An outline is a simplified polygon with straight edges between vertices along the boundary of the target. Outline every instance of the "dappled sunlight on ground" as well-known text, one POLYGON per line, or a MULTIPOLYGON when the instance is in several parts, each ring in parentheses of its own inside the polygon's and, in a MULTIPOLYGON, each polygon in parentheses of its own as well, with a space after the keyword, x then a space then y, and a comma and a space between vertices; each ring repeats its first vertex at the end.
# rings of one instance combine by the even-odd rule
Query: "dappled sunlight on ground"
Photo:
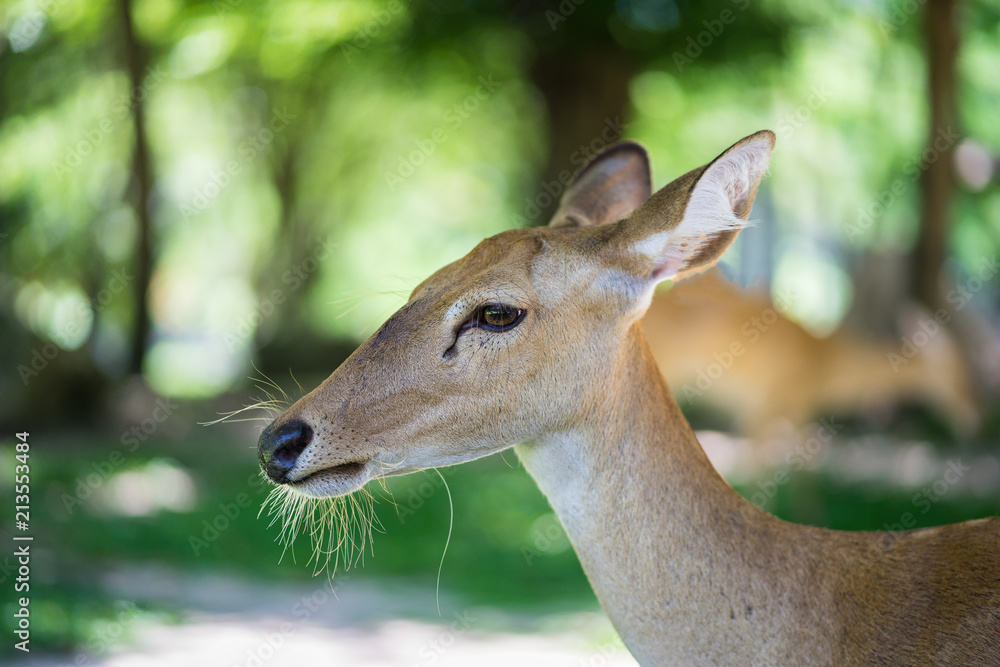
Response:
POLYGON ((460 599, 441 594, 441 617, 437 613, 434 588, 405 582, 374 582, 349 575, 331 582, 318 577, 313 584, 268 585, 232 577, 186 575, 173 570, 130 566, 106 575, 104 585, 109 592, 141 607, 150 602, 179 609, 177 623, 169 624, 135 615, 124 620, 120 639, 102 654, 62 655, 16 663, 23 666, 51 667, 76 664, 101 665, 105 667, 157 667, 206 665, 260 667, 279 667, 324 664, 371 666, 468 665, 622 666, 636 664, 623 647, 601 611, 533 610, 521 613, 463 604, 460 599))

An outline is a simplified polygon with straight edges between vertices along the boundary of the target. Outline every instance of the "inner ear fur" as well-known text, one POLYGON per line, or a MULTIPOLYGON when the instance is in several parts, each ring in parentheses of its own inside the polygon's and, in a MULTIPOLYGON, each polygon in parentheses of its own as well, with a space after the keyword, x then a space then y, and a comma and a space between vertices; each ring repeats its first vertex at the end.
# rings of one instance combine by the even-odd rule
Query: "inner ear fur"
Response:
POLYGON ((700 272, 715 264, 745 225, 760 183, 766 171, 775 139, 774 134, 767 129, 740 140, 708 164, 685 174, 654 194, 619 225, 618 246, 625 254, 638 255, 632 259, 643 266, 642 271, 657 280, 670 278, 678 280, 700 272))

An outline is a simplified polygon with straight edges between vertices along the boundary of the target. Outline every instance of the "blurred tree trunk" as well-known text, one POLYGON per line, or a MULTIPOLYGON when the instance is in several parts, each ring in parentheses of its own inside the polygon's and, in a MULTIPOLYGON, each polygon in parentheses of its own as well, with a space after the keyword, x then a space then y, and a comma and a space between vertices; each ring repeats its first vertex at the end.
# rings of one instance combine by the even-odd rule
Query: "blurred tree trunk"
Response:
POLYGON ((951 206, 955 193, 954 157, 957 137, 961 134, 957 106, 957 59, 960 43, 957 21, 960 5, 959 0, 928 0, 924 14, 924 33, 927 47, 930 118, 927 143, 927 159, 921 178, 921 223, 912 261, 911 295, 933 310, 944 307, 952 316, 949 328, 957 337, 968 368, 980 390, 996 392, 1000 386, 1000 345, 989 323, 976 308, 953 309, 943 297, 951 287, 952 279, 945 271, 951 222, 951 206))
POLYGON ((153 183, 152 169, 146 130, 145 107, 144 95, 136 94, 142 89, 144 73, 147 69, 147 58, 144 48, 135 35, 132 17, 132 0, 120 0, 120 11, 124 42, 124 51, 130 84, 134 141, 133 147, 132 168, 134 179, 134 189, 131 195, 139 227, 135 259, 133 323, 130 339, 129 373, 141 373, 150 329, 150 319, 147 298, 152 272, 152 248, 149 197, 153 183))
POLYGON ((523 211, 530 225, 546 225, 555 210, 564 185, 557 182, 562 171, 574 173, 603 146, 620 139, 627 123, 628 84, 637 71, 636 65, 611 52, 577 53, 571 56, 559 51, 540 54, 530 73, 532 81, 544 98, 549 120, 549 146, 547 163, 542 174, 542 188, 532 188, 533 193, 549 192, 555 188, 545 188, 544 184, 558 183, 559 190, 552 202, 534 199, 541 213, 535 216, 523 211))
MULTIPOLYGON (((262 80, 256 84, 268 93, 269 98, 275 106, 286 108, 285 102, 291 100, 289 105, 297 119, 283 131, 283 149, 276 140, 271 148, 273 161, 271 176, 279 201, 278 228, 273 251, 263 260, 263 267, 256 272, 254 283, 258 298, 265 299, 276 290, 283 292, 284 301, 276 307, 280 310, 280 320, 291 325, 282 327, 288 333, 299 332, 305 328, 301 313, 301 303, 320 272, 308 273, 296 289, 290 289, 282 282, 282 276, 293 267, 300 266, 316 249, 318 228, 314 211, 305 210, 300 195, 300 170, 298 161, 308 141, 317 136, 315 113, 308 110, 315 99, 321 99, 323 90, 329 85, 328 66, 333 54, 332 49, 324 56, 323 65, 315 71, 307 85, 298 93, 290 88, 269 88, 267 82, 262 80)), ((293 334, 288 344, 296 346, 293 334)))
POLYGON ((954 192, 954 136, 959 130, 956 103, 956 67, 959 39, 956 22, 957 0, 928 0, 924 14, 924 29, 926 44, 928 71, 928 92, 930 112, 927 143, 927 158, 921 178, 921 221, 912 264, 912 296, 930 308, 937 309, 943 305, 943 293, 941 286, 951 224, 950 208, 954 192))

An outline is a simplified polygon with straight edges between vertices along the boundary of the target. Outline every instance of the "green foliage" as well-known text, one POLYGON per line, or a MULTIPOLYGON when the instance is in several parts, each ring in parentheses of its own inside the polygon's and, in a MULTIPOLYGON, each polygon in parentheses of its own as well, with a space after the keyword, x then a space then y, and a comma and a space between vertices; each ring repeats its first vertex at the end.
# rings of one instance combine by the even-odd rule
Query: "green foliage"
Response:
MULTIPOLYGON (((604 79, 622 83, 625 135, 650 147, 658 186, 718 153, 727 143, 765 126, 778 131, 778 150, 759 200, 779 230, 771 262, 781 283, 785 258, 797 259, 795 281, 809 296, 802 316, 827 327, 839 320, 851 298, 843 264, 857 250, 911 247, 917 228, 918 180, 927 125, 920 19, 895 0, 872 3, 722 2, 508 3, 492 0, 451 3, 392 0, 136 0, 131 4, 136 35, 150 66, 134 89, 127 74, 120 4, 103 0, 16 1, 5 4, 0 57, 0 423, 42 415, 83 414, 88 425, 104 419, 106 392, 123 378, 138 293, 148 301, 154 326, 143 374, 156 391, 172 396, 244 395, 252 363, 323 377, 432 271, 467 252, 484 237, 524 223, 524 203, 542 191, 545 168, 567 169, 570 155, 551 155, 554 136, 589 131, 604 79), (153 271, 149 286, 138 284, 135 268, 140 227, 132 162, 138 138, 149 144, 154 184, 150 205, 153 271), (861 224, 865 212, 898 183, 899 190, 868 223, 861 224), (563 95, 575 114, 556 116, 553 101, 563 95), (141 107, 146 133, 137 138, 132 121, 141 107), (38 359, 43 370, 26 378, 19 370, 38 359)), ((312 573, 307 539, 286 553, 257 510, 267 494, 247 445, 198 433, 180 443, 152 441, 106 477, 94 471, 120 443, 91 434, 55 443, 36 469, 39 563, 36 575, 35 639, 45 648, 91 647, 126 618, 172 618, 175 608, 125 608, 101 584, 101 575, 127 561, 296 581, 312 573), (154 501, 134 490, 159 475, 192 492, 154 501), (66 502, 93 473, 100 482, 88 497, 66 502)), ((441 576, 442 586, 483 601, 518 605, 540 600, 594 603, 579 564, 544 499, 510 453, 442 472, 454 502, 454 531, 441 576)), ((362 576, 399 576, 434 582, 447 536, 448 495, 430 472, 372 487, 384 533, 377 534, 362 576)), ((802 473, 778 490, 767 508, 788 519, 840 528, 878 528, 913 510, 915 489, 843 484, 828 475, 802 473)), ((959 129, 996 152, 1000 146, 1000 56, 996 2, 963 3, 959 129)), ((958 200, 952 248, 960 272, 999 250, 1000 195, 994 187, 958 200)), ((947 497, 916 519, 923 525, 995 513, 995 498, 947 497)))
MULTIPOLYGON (((37 340, 84 351, 106 375, 116 376, 125 363, 138 284, 99 300, 114 269, 131 275, 139 222, 129 202, 133 113, 142 106, 156 183, 152 201, 154 274, 148 295, 156 334, 144 371, 156 389, 169 394, 213 395, 240 383, 259 347, 308 332, 320 338, 355 341, 374 329, 418 281, 486 236, 518 223, 525 198, 536 196, 545 154, 548 106, 539 96, 541 63, 602 67, 630 80, 626 135, 649 144, 661 183, 705 159, 726 142, 762 127, 776 128, 780 143, 765 193, 786 238, 774 258, 808 247, 795 238, 830 240, 849 249, 909 245, 915 236, 916 172, 925 135, 919 20, 900 3, 848 6, 769 2, 567 4, 533 9, 492 1, 442 7, 434 3, 370 0, 271 2, 247 0, 135 0, 132 20, 150 65, 139 87, 132 90, 124 68, 119 4, 61 0, 37 9, 29 1, 11 4, 6 24, 9 49, 1 53, 0 212, 5 222, 0 251, 3 327, 27 331, 13 358, 21 363, 37 340), (864 211, 898 181, 902 189, 871 224, 859 224, 864 211)), ((963 125, 985 145, 996 145, 996 10, 988 2, 966 7, 961 64, 963 125)), ((964 198, 955 234, 955 255, 969 266, 996 244, 996 194, 964 198)), ((850 299, 849 288, 814 289, 805 317, 822 329, 839 320, 850 299)), ((837 263, 837 254, 812 253, 809 264, 837 263)), ((4 378, 17 375, 9 361, 4 378)))
MULTIPOLYGON (((110 444, 104 440, 77 441, 66 456, 33 458, 32 487, 40 490, 33 514, 34 550, 32 580, 33 645, 50 649, 93 649, 102 643, 122 643, 140 620, 168 622, 184 611, 164 602, 120 600, 105 586, 111 575, 130 564, 195 574, 217 572, 289 582, 308 580, 314 571, 310 541, 304 536, 287 552, 277 540, 279 529, 257 513, 269 490, 249 457, 238 456, 247 443, 214 439, 205 432, 177 443, 153 438, 119 464, 108 467, 110 444), (191 480, 191 503, 164 507, 148 501, 164 488, 182 488, 184 479, 191 480), (171 470, 173 483, 144 484, 171 470), (225 456, 204 457, 206 451, 228 452, 225 456)), ((495 605, 522 610, 594 605, 593 595, 565 535, 537 487, 509 451, 454 468, 389 479, 386 488, 375 482, 368 487, 377 500, 376 513, 381 526, 370 549, 350 572, 351 576, 406 579, 433 587, 444 554, 440 585, 443 591, 459 595, 471 605, 495 605), (449 501, 446 483, 454 506, 454 523, 448 552, 449 501)), ((769 496, 764 508, 788 520, 840 529, 877 530, 899 522, 908 512, 907 527, 927 526, 996 514, 999 499, 995 493, 976 496, 878 482, 847 483, 830 473, 795 472, 769 496)), ((755 482, 735 486, 752 501, 762 487, 755 482)), ((9 506, 13 487, 4 485, 0 494, 9 506)), ((5 464, 13 460, 8 446, 2 451, 5 464)))

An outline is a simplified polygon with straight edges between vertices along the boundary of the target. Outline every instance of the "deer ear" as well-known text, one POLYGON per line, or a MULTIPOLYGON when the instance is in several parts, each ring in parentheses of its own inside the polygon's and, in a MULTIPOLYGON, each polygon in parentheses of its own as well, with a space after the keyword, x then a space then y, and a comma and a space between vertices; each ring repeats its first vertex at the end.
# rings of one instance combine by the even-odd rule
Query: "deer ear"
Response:
POLYGON ((647 153, 641 145, 626 141, 614 145, 597 156, 580 171, 569 185, 560 202, 560 206, 550 222, 549 227, 565 227, 592 226, 615 222, 625 218, 651 196, 651 173, 647 153))
POLYGON ((739 141, 706 166, 687 173, 661 189, 618 226, 616 247, 633 271, 656 282, 669 279, 682 279, 706 269, 715 263, 734 240, 740 229, 745 226, 760 182, 766 172, 776 137, 770 130, 762 130, 739 141))

